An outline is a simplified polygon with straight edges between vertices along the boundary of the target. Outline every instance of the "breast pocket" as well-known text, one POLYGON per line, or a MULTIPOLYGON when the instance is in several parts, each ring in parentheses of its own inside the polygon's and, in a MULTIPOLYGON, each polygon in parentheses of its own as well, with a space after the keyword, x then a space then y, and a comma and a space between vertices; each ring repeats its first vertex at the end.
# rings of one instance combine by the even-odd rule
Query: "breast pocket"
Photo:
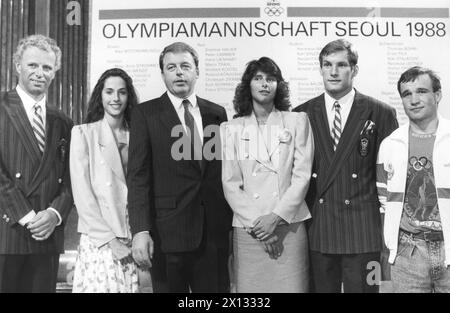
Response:
POLYGON ((155 197, 155 202, 156 215, 158 219, 159 220, 163 220, 172 216, 177 212, 176 207, 176 198, 172 196, 157 196, 159 197, 155 197))
POLYGON ((155 206, 157 209, 160 208, 166 209, 175 208, 176 206, 176 201, 175 197, 169 196, 158 196, 160 197, 155 197, 155 206))

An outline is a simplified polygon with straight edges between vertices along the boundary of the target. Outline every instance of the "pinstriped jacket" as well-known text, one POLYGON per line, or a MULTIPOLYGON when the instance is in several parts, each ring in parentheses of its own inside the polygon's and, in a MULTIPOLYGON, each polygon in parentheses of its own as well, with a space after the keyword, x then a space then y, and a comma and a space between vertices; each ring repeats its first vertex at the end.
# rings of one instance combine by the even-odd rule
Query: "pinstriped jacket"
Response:
POLYGON ((63 252, 64 234, 64 225, 73 203, 70 188, 70 181, 68 164, 70 136, 72 121, 57 109, 47 106, 46 123, 46 143, 44 153, 42 157, 35 136, 23 105, 17 92, 14 90, 1 95, 0 102, 0 242, 0 254, 26 254, 59 253, 63 252), (54 233, 45 241, 39 242, 31 238, 30 233, 17 222, 32 210, 36 212, 46 209, 51 206, 58 211, 63 219, 63 223, 55 229, 54 233))
MULTIPOLYGON (((409 149, 409 122, 395 131, 381 143, 377 164, 377 186, 379 198, 381 205, 381 211, 385 213, 384 224, 384 232, 385 244, 390 251, 389 262, 394 263, 397 253, 400 224, 403 208, 407 176, 409 149)), ((433 161, 435 184, 437 189, 438 203, 439 210, 445 243, 450 240, 450 148, 450 122, 439 115, 439 125, 436 133, 436 137, 433 152, 433 161)), ((450 245, 445 245, 446 265, 450 265, 450 245)))
POLYGON ((323 94, 297 107, 294 111, 307 112, 314 135, 315 149, 312 178, 306 200, 313 216, 308 230, 310 249, 321 253, 340 254, 350 254, 376 252, 382 250, 381 223, 379 211, 379 204, 376 187, 376 159, 379 146, 382 140, 398 127, 395 110, 381 102, 356 91, 355 98, 340 140, 335 152, 330 133, 323 94), (366 125, 370 122, 374 123, 373 130, 367 134, 363 131, 366 125), (364 135, 367 140, 366 153, 361 153, 361 146, 364 135))

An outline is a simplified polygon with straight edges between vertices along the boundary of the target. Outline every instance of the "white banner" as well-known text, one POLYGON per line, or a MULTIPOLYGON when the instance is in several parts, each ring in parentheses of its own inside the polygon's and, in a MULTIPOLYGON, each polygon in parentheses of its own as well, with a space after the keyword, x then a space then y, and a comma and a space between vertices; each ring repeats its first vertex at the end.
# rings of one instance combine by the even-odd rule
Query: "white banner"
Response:
POLYGON ((91 11, 90 69, 89 73, 91 90, 101 74, 108 68, 117 67, 125 69, 134 80, 141 102, 160 96, 165 90, 159 67, 159 54, 165 46, 176 41, 183 41, 191 45, 198 51, 200 58, 200 78, 197 84, 197 94, 224 106, 231 117, 234 113, 232 102, 235 88, 248 61, 265 56, 273 58, 280 67, 291 88, 291 102, 294 107, 322 93, 323 86, 319 70, 318 56, 321 49, 329 41, 344 38, 354 43, 359 54, 359 73, 355 80, 355 86, 359 91, 379 99, 396 108, 401 125, 406 120, 396 86, 400 74, 409 67, 419 65, 431 68, 440 75, 444 94, 439 111, 450 119, 449 91, 450 67, 449 12, 450 2, 446 0, 374 1, 360 1, 304 0, 227 0, 193 0, 189 1, 167 0, 94 0, 91 11))

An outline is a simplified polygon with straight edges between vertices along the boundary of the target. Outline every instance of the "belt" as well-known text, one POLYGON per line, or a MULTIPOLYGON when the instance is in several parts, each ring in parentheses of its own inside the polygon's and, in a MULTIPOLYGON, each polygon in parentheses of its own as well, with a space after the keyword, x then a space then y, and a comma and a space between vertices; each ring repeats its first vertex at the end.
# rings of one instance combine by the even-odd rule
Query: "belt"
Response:
POLYGON ((443 241, 444 241, 443 232, 441 231, 425 231, 417 233, 413 233, 400 229, 401 233, 402 233, 413 238, 430 242, 443 241))

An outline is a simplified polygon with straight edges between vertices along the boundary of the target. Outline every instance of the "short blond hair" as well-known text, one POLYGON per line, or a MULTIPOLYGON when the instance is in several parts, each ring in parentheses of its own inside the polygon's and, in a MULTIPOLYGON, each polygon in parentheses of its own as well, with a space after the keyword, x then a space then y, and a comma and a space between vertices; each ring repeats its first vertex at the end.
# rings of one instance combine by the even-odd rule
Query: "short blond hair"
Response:
POLYGON ((36 47, 44 51, 51 52, 55 53, 56 58, 55 69, 57 72, 61 67, 61 57, 62 53, 60 49, 57 45, 55 40, 43 35, 37 34, 35 35, 31 35, 21 39, 18 44, 16 51, 13 57, 16 64, 21 62, 24 51, 29 47, 36 47))

